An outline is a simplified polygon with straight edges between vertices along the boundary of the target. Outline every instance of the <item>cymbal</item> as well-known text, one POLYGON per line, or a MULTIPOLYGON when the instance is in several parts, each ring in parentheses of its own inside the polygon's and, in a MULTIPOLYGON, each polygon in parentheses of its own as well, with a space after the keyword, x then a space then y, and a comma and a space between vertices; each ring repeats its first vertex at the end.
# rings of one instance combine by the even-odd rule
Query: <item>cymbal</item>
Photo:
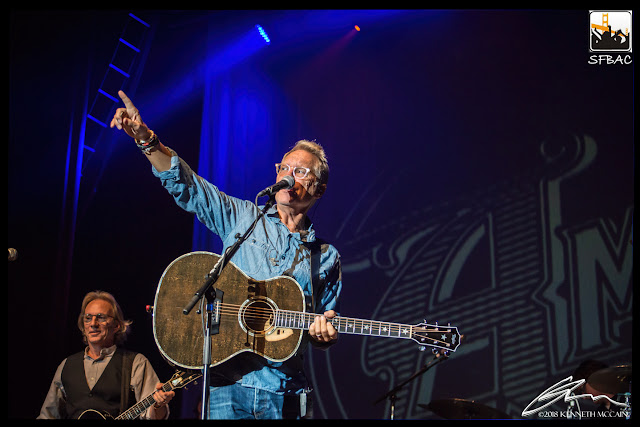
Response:
POLYGON ((595 372, 588 377, 587 382, 596 389, 606 393, 615 394, 629 392, 632 378, 632 365, 622 365, 603 369, 602 369, 595 372))
POLYGON ((446 419, 511 419, 510 416, 492 407, 479 403, 473 401, 455 398, 443 399, 432 401, 428 405, 418 404, 418 406, 425 408, 446 419))

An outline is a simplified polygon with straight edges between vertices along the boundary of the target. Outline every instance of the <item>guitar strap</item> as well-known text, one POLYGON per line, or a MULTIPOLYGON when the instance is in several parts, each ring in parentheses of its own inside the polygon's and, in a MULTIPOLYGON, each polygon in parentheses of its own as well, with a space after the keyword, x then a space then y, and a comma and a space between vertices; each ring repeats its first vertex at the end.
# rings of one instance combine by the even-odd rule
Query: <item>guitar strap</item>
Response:
POLYGON ((315 301, 318 294, 317 293, 320 287, 319 282, 320 272, 319 274, 320 267, 320 263, 321 245, 316 239, 310 246, 311 253, 310 257, 311 287, 311 305, 312 306, 308 307, 309 311, 315 313, 316 306, 315 301))
POLYGON ((130 400, 132 366, 136 353, 122 349, 118 350, 123 352, 122 359, 122 368, 121 391, 120 414, 127 410, 130 405, 129 398, 130 400))
MULTIPOLYGON (((320 293, 320 268, 321 242, 317 239, 309 244, 310 254, 311 293, 311 301, 306 308, 308 312, 316 313, 316 300, 320 293)), ((309 394, 312 389, 308 389, 298 395, 297 404, 297 415, 301 418, 307 418, 310 416, 311 408, 311 399, 309 394)))

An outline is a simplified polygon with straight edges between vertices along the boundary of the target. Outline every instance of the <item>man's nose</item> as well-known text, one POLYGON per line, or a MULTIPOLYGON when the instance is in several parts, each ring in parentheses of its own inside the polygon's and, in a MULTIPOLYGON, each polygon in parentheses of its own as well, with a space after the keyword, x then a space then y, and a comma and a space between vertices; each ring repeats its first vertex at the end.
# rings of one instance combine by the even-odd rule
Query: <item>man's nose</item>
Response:
POLYGON ((289 170, 284 171, 281 171, 280 175, 283 176, 290 175, 294 177, 295 178, 294 172, 294 168, 289 168, 289 170))

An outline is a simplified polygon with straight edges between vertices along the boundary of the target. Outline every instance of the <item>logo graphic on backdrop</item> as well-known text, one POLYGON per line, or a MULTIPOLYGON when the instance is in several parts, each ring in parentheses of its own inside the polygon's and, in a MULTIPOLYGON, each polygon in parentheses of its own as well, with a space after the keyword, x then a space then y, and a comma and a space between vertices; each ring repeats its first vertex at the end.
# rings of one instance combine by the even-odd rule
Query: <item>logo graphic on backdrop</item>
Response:
MULTIPOLYGON (((613 354, 623 361, 631 356, 629 335, 633 297, 632 280, 633 252, 631 246, 633 207, 620 205, 614 217, 590 217, 571 223, 565 216, 567 207, 581 202, 572 198, 571 185, 592 165, 598 153, 596 141, 588 136, 565 137, 541 143, 543 166, 519 177, 438 204, 422 207, 368 235, 360 233, 344 245, 343 274, 363 283, 384 283, 384 290, 371 317, 413 323, 427 313, 430 319, 454 322, 468 336, 456 355, 429 375, 420 376, 394 395, 394 415, 407 419, 422 419, 434 416, 426 405, 439 396, 454 396, 482 403, 506 413, 520 413, 540 391, 548 387, 549 381, 561 373, 571 371, 585 358, 606 358, 613 354)), ((359 381, 375 379, 390 388, 411 376, 432 357, 428 352, 416 352, 414 347, 366 337, 351 354, 360 353, 359 381)), ((338 353, 326 352, 324 360, 315 362, 326 364, 328 384, 319 384, 320 377, 312 379, 317 389, 326 388, 334 400, 327 407, 348 419, 349 396, 341 394, 338 377, 344 374, 338 353)), ((552 417, 551 412, 543 414, 536 400, 538 417, 552 417)), ((545 399, 558 397, 546 389, 545 399)), ((324 402, 318 402, 318 410, 324 411, 324 402)), ((591 415, 571 412, 571 417, 591 415)), ((623 418, 621 409, 615 415, 623 418)))
POLYGON ((631 40, 632 32, 631 25, 632 27, 631 11, 590 11, 590 50, 593 52, 601 52, 605 51, 612 52, 632 52, 631 40))

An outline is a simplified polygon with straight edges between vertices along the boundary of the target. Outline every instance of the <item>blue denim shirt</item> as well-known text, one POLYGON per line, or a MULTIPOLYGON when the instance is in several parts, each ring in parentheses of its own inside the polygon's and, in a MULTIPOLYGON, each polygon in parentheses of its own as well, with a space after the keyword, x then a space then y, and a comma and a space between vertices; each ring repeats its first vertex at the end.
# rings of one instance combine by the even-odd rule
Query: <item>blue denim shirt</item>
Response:
MULTIPOLYGON (((340 256, 336 248, 317 239, 312 225, 309 221, 305 231, 292 233, 281 221, 275 206, 266 212, 253 231, 230 260, 248 275, 257 280, 265 280, 282 275, 293 277, 302 287, 306 300, 311 303, 315 312, 320 313, 329 310, 339 310, 338 301, 342 286, 340 256), (317 287, 314 291, 311 279, 310 246, 314 242, 320 243, 317 287)), ((171 169, 159 173, 154 167, 153 172, 181 208, 196 215, 199 221, 221 238, 225 249, 234 243, 236 234, 244 234, 259 213, 259 209, 254 203, 226 195, 215 186, 196 174, 176 153, 172 151, 171 169)), ((310 388, 303 370, 302 350, 284 362, 273 362, 253 353, 240 353, 222 364, 211 369, 212 385, 221 385, 238 382, 245 386, 253 387, 277 393, 299 393, 310 388)), ((300 349, 307 344, 306 332, 300 349)), ((311 307, 307 306, 307 311, 311 311, 311 307)))

